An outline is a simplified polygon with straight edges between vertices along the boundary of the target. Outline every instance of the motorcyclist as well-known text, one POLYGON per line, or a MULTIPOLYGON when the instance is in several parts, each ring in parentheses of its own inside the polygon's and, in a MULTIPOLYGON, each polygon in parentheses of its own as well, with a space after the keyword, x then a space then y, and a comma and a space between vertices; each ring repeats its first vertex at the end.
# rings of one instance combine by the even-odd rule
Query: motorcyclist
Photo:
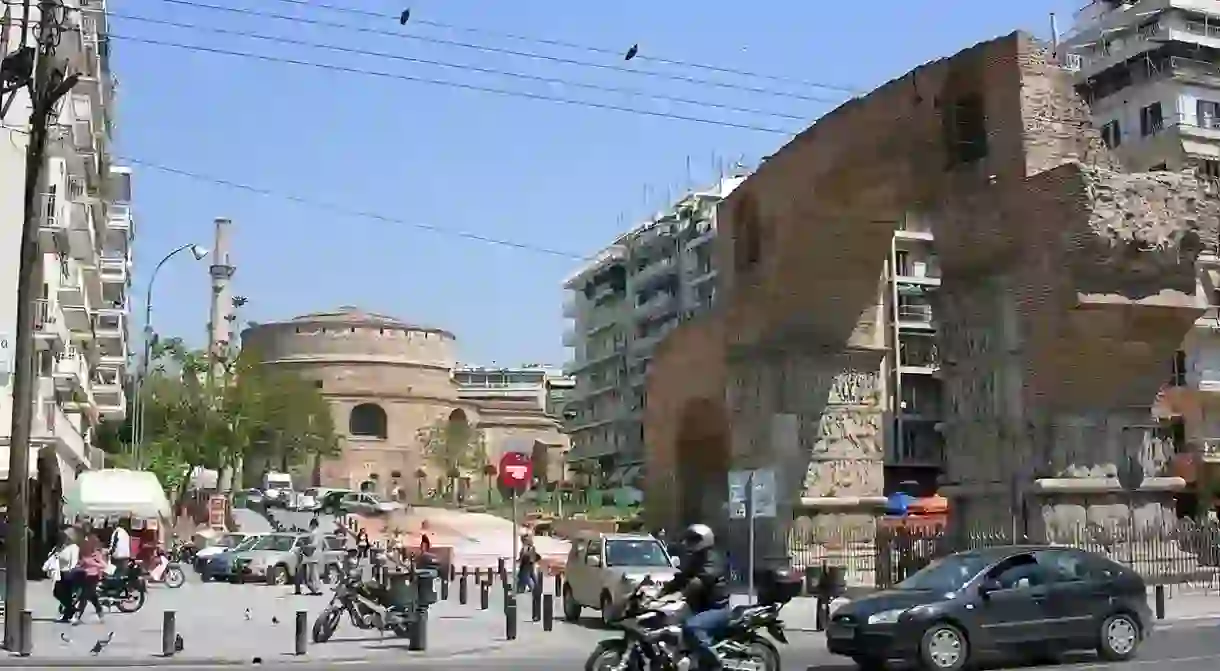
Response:
POLYGON ((692 524, 685 530, 680 539, 684 552, 678 574, 661 589, 662 595, 681 592, 691 613, 681 625, 687 640, 694 641, 701 671, 722 669, 722 664, 712 649, 714 633, 727 627, 731 619, 730 592, 727 579, 727 570, 724 558, 715 548, 715 538, 711 528, 703 524, 692 524))

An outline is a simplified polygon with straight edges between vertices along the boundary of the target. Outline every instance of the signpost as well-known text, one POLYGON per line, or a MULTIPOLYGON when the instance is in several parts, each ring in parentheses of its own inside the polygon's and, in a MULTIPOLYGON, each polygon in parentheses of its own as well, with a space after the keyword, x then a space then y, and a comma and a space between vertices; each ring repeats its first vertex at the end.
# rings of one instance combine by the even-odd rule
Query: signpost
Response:
POLYGON ((510 492, 512 504, 513 541, 512 575, 509 579, 512 583, 512 593, 516 594, 516 582, 519 569, 518 563, 520 550, 518 545, 520 530, 518 507, 518 496, 527 489, 533 477, 533 467, 530 455, 522 452, 504 452, 500 459, 498 472, 501 485, 510 492))
POLYGON ((773 469, 763 469, 730 471, 728 478, 729 500, 729 519, 747 519, 748 532, 747 579, 748 597, 752 603, 754 598, 755 546, 756 518, 775 518, 777 513, 775 473, 773 469))

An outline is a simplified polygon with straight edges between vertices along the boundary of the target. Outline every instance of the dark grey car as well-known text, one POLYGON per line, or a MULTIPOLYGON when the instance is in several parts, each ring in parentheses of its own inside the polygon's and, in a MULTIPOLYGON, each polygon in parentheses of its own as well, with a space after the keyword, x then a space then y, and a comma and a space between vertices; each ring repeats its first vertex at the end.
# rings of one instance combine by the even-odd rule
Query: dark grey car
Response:
POLYGON ((1143 580, 1136 572, 1101 555, 1071 548, 1046 546, 1008 546, 957 553, 938 560, 888 590, 843 605, 834 613, 826 633, 829 652, 853 658, 862 669, 882 669, 889 660, 911 661, 930 671, 955 671, 987 654, 1043 661, 1069 650, 1095 649, 1104 660, 1119 661, 1132 658, 1153 624, 1143 580))

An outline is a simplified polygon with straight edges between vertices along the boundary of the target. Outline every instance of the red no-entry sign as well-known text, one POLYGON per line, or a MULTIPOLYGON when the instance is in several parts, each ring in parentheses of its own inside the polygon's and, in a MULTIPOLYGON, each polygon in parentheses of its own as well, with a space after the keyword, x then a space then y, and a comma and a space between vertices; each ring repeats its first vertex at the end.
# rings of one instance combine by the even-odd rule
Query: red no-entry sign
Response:
POLYGON ((527 488, 532 478, 532 462, 529 454, 517 452, 506 452, 501 456, 499 464, 499 479, 502 485, 511 489, 522 490, 527 488))

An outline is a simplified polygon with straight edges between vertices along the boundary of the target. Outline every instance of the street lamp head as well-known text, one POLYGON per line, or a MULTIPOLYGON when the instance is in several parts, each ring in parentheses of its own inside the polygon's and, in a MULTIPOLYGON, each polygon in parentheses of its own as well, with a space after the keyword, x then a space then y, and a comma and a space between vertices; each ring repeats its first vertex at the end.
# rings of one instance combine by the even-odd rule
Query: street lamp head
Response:
POLYGON ((190 248, 191 253, 196 260, 202 260, 209 254, 209 250, 207 248, 197 245, 192 245, 190 248))

